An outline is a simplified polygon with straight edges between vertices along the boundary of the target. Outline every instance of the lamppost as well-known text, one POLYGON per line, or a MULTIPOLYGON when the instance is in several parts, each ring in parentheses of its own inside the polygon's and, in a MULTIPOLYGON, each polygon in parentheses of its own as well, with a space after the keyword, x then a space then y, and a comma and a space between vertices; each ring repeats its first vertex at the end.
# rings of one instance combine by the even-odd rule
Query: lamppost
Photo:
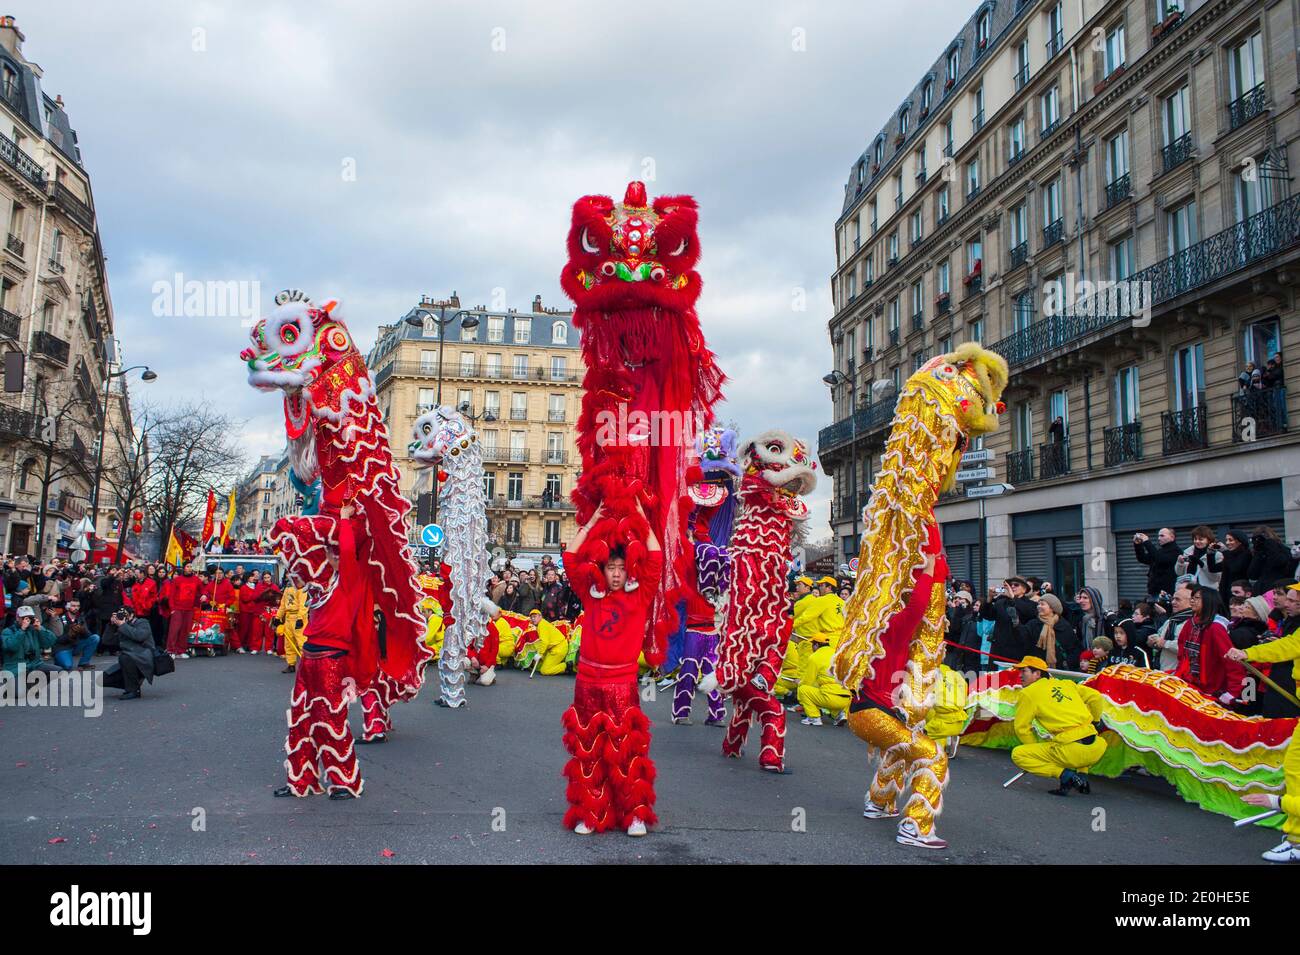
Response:
MULTIPOLYGON (((441 406, 441 396, 443 376, 443 360, 446 328, 462 316, 460 327, 473 329, 478 326, 479 320, 470 310, 459 309, 448 317, 446 305, 439 307, 436 314, 428 308, 418 307, 411 309, 404 317, 403 321, 410 326, 423 329, 425 316, 438 326, 438 337, 439 343, 435 407, 441 406)), ((438 490, 436 476, 433 481, 432 523, 437 523, 438 505, 438 490)))
POLYGON ((856 461, 857 423, 857 391, 856 376, 851 359, 848 374, 835 370, 822 377, 823 381, 833 389, 846 383, 850 385, 850 414, 851 430, 850 453, 850 478, 853 512, 852 528, 854 547, 858 547, 860 543, 858 539, 860 509, 857 498, 858 488, 856 461))
POLYGON ((103 453, 106 435, 108 412, 109 388, 112 379, 121 377, 134 370, 142 370, 141 381, 151 382, 157 379, 157 374, 145 365, 136 365, 105 374, 103 397, 101 408, 101 424, 96 459, 95 478, 94 482, 91 519, 94 529, 92 533, 97 534, 98 526, 98 514, 100 499, 100 489, 102 477, 103 453))

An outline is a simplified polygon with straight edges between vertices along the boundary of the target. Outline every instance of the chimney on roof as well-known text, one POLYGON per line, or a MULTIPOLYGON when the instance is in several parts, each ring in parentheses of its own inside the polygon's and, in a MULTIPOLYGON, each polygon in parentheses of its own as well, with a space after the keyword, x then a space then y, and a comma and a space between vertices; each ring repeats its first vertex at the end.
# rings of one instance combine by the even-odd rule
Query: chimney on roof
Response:
POLYGON ((0 16, 0 45, 6 50, 17 58, 22 59, 22 43, 25 38, 22 32, 18 29, 14 17, 9 15, 0 16))
POLYGON ((533 313, 543 313, 546 311, 543 307, 541 294, 537 294, 534 298, 532 307, 533 313))
POLYGON ((457 291, 454 289, 448 303, 451 307, 459 309, 461 306, 457 291))

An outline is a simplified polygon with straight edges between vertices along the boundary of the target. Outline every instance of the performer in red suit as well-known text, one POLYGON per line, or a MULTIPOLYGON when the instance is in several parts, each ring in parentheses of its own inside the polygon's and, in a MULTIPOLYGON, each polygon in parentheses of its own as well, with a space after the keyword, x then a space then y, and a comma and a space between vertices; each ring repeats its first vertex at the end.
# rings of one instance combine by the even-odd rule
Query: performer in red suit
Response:
POLYGON ((348 704, 357 698, 355 673, 370 669, 361 658, 374 651, 373 597, 361 574, 358 552, 365 542, 357 539, 353 522, 355 507, 349 503, 339 511, 332 557, 337 564, 339 580, 355 582, 350 586, 336 586, 323 604, 310 610, 291 702, 285 764, 289 783, 273 792, 276 797, 305 796, 328 789, 331 800, 360 797, 363 786, 347 715, 348 704))
POLYGON ((260 649, 257 622, 262 606, 259 600, 264 588, 257 574, 254 570, 238 588, 238 606, 237 621, 231 647, 238 653, 257 653, 260 649))
POLYGON ((175 658, 186 655, 188 648, 188 638, 198 600, 200 581, 193 573, 191 565, 185 564, 180 575, 171 579, 167 584, 164 593, 171 612, 168 621, 167 652, 175 658))
MULTIPOLYGON (((655 591, 629 580, 622 551, 615 548, 601 568, 576 557, 592 529, 605 513, 601 505, 574 539, 563 560, 572 585, 582 599, 585 615, 572 707, 563 715, 564 744, 571 757, 563 772, 569 781, 566 794, 570 806, 563 824, 581 835, 622 827, 630 836, 641 836, 658 821, 653 809, 655 768, 648 755, 651 724, 640 709, 637 681, 638 658, 648 639, 649 613, 655 591)), ((658 581, 662 556, 660 544, 652 529, 646 542, 646 580, 658 581)))
POLYGON ((234 589, 228 579, 226 579, 224 570, 217 568, 214 573, 213 578, 202 585, 199 598, 200 602, 204 609, 211 610, 223 610, 234 601, 234 589))

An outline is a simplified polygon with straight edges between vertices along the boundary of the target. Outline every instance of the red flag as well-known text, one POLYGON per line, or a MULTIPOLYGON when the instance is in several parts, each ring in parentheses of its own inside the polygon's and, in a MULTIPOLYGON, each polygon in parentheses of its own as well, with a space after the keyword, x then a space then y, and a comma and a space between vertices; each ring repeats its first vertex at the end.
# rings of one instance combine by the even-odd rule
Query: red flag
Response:
POLYGON ((214 531, 214 516, 216 504, 216 498, 215 491, 210 488, 208 495, 205 515, 200 540, 204 544, 212 538, 214 531))
POLYGON ((176 529, 175 534, 182 552, 182 562, 187 563, 191 561, 199 543, 195 538, 182 530, 176 529))

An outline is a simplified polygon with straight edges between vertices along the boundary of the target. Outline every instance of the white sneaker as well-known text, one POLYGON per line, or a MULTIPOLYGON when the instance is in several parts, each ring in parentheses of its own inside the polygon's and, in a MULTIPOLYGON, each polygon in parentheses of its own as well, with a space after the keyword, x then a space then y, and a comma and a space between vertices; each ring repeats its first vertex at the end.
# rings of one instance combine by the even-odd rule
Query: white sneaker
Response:
POLYGON ((945 748, 946 755, 950 759, 954 758, 958 750, 960 742, 960 736, 953 736, 948 739, 945 748))
POLYGON ((584 821, 579 821, 573 830, 574 833, 580 835, 589 835, 594 833, 594 829, 590 828, 584 821))
POLYGON ((930 835, 922 835, 915 821, 905 817, 899 825, 896 840, 899 844, 929 849, 948 849, 948 843, 932 831, 930 835))
POLYGON ((814 718, 805 717, 799 722, 803 725, 814 726, 822 726, 824 725, 820 717, 814 718))
POLYGON ((634 817, 632 822, 627 829, 627 834, 632 837, 641 837, 647 835, 647 825, 639 818, 634 817))
POLYGON ((477 684, 481 686, 491 686, 495 680, 495 667, 489 667, 480 671, 477 681, 477 684))
POLYGON ((255 651, 250 651, 251 655, 258 655, 260 651, 259 651, 253 650, 255 651))
POLYGON ((834 726, 844 726, 848 721, 847 712, 841 711, 835 719, 834 726))
POLYGON ((864 818, 873 819, 896 818, 899 814, 897 809, 888 809, 877 805, 871 800, 868 794, 864 799, 864 809, 863 814, 864 818))
POLYGON ((671 675, 660 680, 657 685, 657 689, 664 690, 669 688, 675 685, 677 681, 677 676, 671 675))
POLYGON ((1261 857, 1265 860, 1274 863, 1289 863, 1300 862, 1300 844, 1285 840, 1274 848, 1263 853, 1261 857))
POLYGON ((247 652, 243 647, 239 648, 235 651, 238 654, 246 654, 247 652))

